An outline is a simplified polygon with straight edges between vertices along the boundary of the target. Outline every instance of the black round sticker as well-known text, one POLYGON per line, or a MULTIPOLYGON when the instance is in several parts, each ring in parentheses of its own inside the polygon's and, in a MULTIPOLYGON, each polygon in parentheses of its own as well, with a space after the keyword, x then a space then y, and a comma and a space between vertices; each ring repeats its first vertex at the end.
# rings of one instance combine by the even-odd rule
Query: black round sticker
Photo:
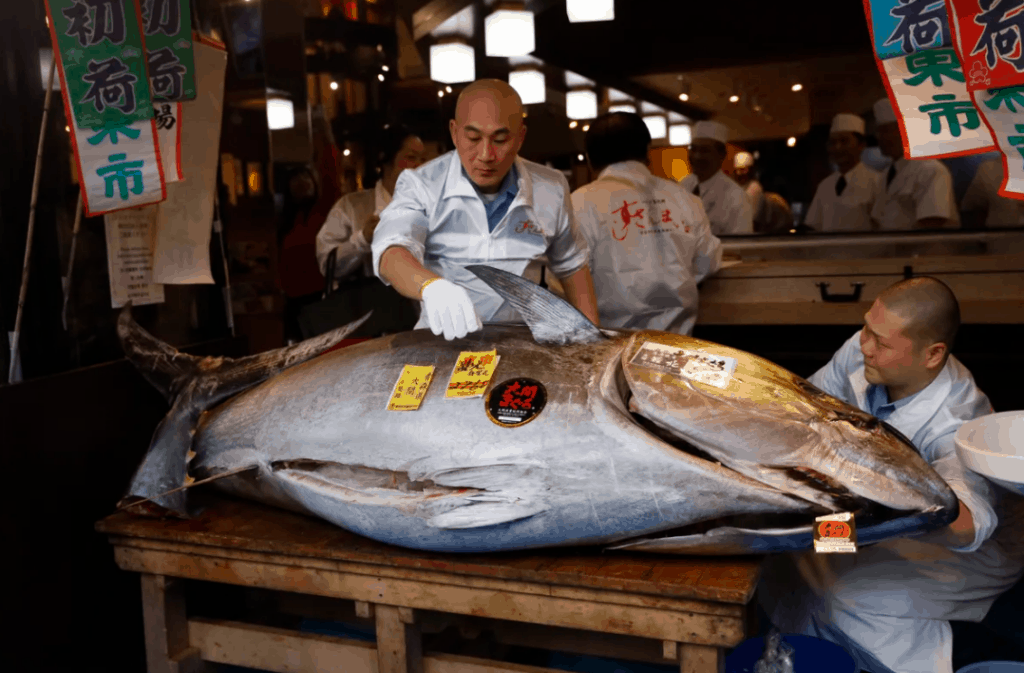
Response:
POLYGON ((497 424, 509 427, 523 425, 534 419, 542 410, 546 403, 546 390, 541 382, 527 378, 519 378, 504 381, 491 388, 486 404, 486 408, 489 418, 497 424))

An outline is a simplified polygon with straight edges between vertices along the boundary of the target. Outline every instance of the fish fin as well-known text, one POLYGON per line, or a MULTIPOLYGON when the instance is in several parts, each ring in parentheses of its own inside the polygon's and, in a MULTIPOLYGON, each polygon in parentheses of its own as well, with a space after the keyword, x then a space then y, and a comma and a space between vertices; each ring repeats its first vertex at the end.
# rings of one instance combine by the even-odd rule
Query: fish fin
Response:
POLYGON ((199 419, 203 412, 220 402, 253 386, 285 369, 316 357, 342 340, 369 318, 369 314, 358 321, 294 345, 238 359, 191 356, 184 354, 150 334, 133 320, 129 304, 122 310, 118 320, 117 331, 125 354, 141 374, 169 400, 171 409, 156 429, 148 451, 133 477, 128 492, 121 502, 131 498, 147 499, 176 514, 185 516, 187 511, 185 484, 187 477, 187 458, 199 419))
POLYGON ((485 265, 468 265, 467 269, 475 274, 518 311, 538 343, 567 344, 583 344, 601 341, 608 338, 574 306, 547 290, 520 276, 485 265))
POLYGON ((611 550, 625 550, 672 554, 703 555, 737 555, 788 552, 810 549, 813 545, 813 531, 810 525, 784 529, 768 529, 760 530, 729 527, 716 528, 706 533, 629 541, 610 547, 611 550))
POLYGON ((475 503, 461 506, 428 519, 426 524, 434 528, 447 529, 463 529, 480 528, 525 519, 550 509, 547 505, 520 500, 512 501, 496 502, 489 498, 475 497, 475 503))

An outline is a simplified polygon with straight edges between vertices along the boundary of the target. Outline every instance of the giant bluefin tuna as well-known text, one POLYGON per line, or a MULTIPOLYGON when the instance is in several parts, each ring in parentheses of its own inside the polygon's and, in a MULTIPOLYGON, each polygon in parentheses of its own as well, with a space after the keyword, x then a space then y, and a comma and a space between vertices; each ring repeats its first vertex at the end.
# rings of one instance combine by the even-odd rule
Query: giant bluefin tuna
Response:
POLYGON ((854 512, 861 544, 928 531, 948 524, 957 514, 957 497, 904 437, 877 419, 820 391, 805 380, 755 355, 703 340, 664 332, 600 330, 565 301, 519 277, 481 265, 470 268, 518 310, 526 325, 488 325, 463 339, 447 341, 425 329, 388 336, 321 354, 357 325, 349 326, 292 347, 238 360, 187 357, 145 333, 124 310, 118 328, 127 356, 173 403, 121 504, 147 499, 168 510, 187 516, 189 485, 209 480, 224 491, 320 517, 346 529, 380 541, 418 549, 475 552, 573 545, 603 545, 652 551, 703 554, 762 553, 810 548, 814 517, 831 512, 854 512), (501 355, 490 388, 515 380, 539 389, 544 403, 533 402, 530 416, 498 422, 488 406, 492 399, 446 399, 444 380, 461 352, 492 350, 501 355), (397 379, 405 365, 435 365, 438 376, 417 411, 386 410, 397 379))

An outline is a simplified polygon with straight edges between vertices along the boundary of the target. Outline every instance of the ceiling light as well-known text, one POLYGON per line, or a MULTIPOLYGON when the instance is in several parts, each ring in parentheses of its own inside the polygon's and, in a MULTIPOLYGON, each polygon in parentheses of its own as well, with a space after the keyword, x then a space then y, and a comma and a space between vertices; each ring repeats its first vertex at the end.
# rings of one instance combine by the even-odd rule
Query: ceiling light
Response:
POLYGON ((614 11, 614 0, 566 0, 566 8, 569 21, 575 23, 581 22, 608 21, 614 20, 615 16, 614 11))
POLYGON ((792 85, 791 90, 794 92, 798 92, 802 90, 803 87, 801 83, 796 83, 792 85))
POLYGON ((389 70, 389 66, 385 65, 382 65, 382 69, 384 72, 388 72, 389 70))
POLYGON ((787 145, 790 147, 794 147, 796 143, 796 138, 794 137, 790 137, 787 141, 787 145))
POLYGON ((343 155, 347 157, 348 156, 350 156, 351 152, 351 150, 350 149, 346 149, 343 151, 343 155))
POLYGON ((574 120, 569 123, 569 128, 574 129, 578 126, 578 122, 575 120, 574 120))
POLYGON ((571 119, 591 119, 597 117, 598 109, 597 94, 591 90, 578 90, 574 91, 569 91, 566 95, 566 115, 571 119))
POLYGON ((608 88, 608 98, 609 102, 630 101, 631 97, 627 94, 623 92, 613 88, 608 88))
POLYGON ((332 81, 331 80, 330 85, 331 90, 336 90, 340 87, 336 81, 332 81))
POLYGON ((439 90, 438 93, 438 97, 441 98, 445 95, 445 92, 443 90, 439 90))
POLYGON ((69 126, 66 125, 65 127, 65 131, 68 132, 70 132, 70 130, 69 126))
POLYGON ((739 100, 739 96, 734 94, 735 95, 730 96, 729 101, 729 102, 733 103, 737 103, 739 100))
POLYGON ((671 123, 681 123, 688 122, 691 120, 678 112, 670 111, 668 113, 668 121, 671 123))
POLYGON ((585 158, 583 154, 579 154, 578 156, 578 160, 581 162, 582 162, 586 159, 585 158))
POLYGON ((566 71, 564 72, 566 87, 571 88, 594 87, 596 82, 571 71, 566 71))
POLYGON ((664 139, 667 134, 667 124, 666 117, 661 115, 655 115, 653 116, 647 116, 643 117, 643 120, 647 126, 652 139, 664 139))
POLYGON ((378 74, 378 80, 382 82, 385 80, 383 79, 385 79, 383 74, 378 74))
POLYGON ((582 127, 583 132, 588 132, 590 128, 590 125, 588 124, 582 127))
POLYGON ((684 102, 688 101, 689 99, 689 95, 685 93, 681 93, 679 96, 679 99, 684 102))
POLYGON ((286 129, 294 127, 294 108, 291 100, 279 98, 267 99, 267 116, 269 129, 274 130, 286 129))
POLYGON ((636 113, 636 109, 634 105, 626 104, 619 105, 614 105, 609 107, 608 112, 613 113, 617 112, 636 113))
POLYGON ((446 83, 470 82, 476 79, 475 64, 475 53, 473 47, 460 42, 453 41, 430 46, 430 75, 433 80, 446 83))
POLYGON ((446 86, 445 88, 445 92, 450 94, 451 92, 452 94, 452 87, 450 86, 446 86))
POLYGON ((669 127, 668 134, 670 144, 674 146, 688 146, 691 142, 691 125, 683 124, 681 125, 673 125, 669 127))
POLYGON ((486 55, 494 57, 510 57, 523 56, 535 51, 534 15, 530 11, 501 9, 490 14, 485 20, 485 35, 486 55))
POLYGON ((538 70, 521 70, 509 72, 508 82, 519 95, 524 105, 544 103, 546 99, 546 82, 544 73, 538 70))

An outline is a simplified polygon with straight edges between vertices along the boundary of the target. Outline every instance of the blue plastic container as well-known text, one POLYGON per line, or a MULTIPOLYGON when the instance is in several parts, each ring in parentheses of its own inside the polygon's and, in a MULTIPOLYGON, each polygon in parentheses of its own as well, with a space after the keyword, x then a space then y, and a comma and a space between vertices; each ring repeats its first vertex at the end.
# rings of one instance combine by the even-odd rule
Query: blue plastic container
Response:
MULTIPOLYGON (((782 640, 793 648, 794 673, 819 673, 824 670, 833 673, 857 673, 856 665, 851 655, 840 646, 832 642, 810 636, 795 634, 784 634, 782 640)), ((726 673, 752 673, 757 662, 764 653, 765 640, 762 636, 745 641, 735 648, 726 658, 725 669, 726 673)))
POLYGON ((971 664, 958 670, 956 673, 1024 673, 1024 663, 1020 662, 1000 661, 989 661, 971 664))

